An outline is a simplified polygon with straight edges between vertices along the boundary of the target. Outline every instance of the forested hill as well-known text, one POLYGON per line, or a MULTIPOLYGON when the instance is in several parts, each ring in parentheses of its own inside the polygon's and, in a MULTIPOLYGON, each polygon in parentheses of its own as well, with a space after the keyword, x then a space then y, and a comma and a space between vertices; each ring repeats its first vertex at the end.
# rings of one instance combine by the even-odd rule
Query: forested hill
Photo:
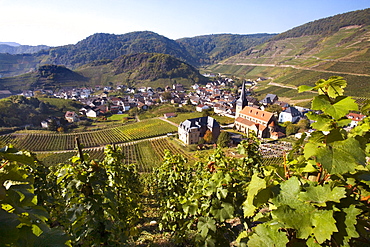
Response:
POLYGON ((157 53, 141 53, 130 55, 124 55, 112 60, 98 60, 80 67, 73 71, 61 65, 43 65, 33 72, 13 77, 5 78, 0 78, 0 89, 7 89, 15 91, 40 88, 49 89, 53 89, 57 87, 74 87, 90 85, 106 85, 110 83, 119 84, 124 84, 132 86, 138 86, 143 83, 155 84, 162 87, 175 80, 189 86, 193 83, 201 83, 206 80, 194 67, 170 55, 157 53))
POLYGON ((199 74, 198 70, 186 63, 170 55, 157 53, 138 53, 140 54, 124 55, 112 60, 107 60, 97 61, 78 68, 77 71, 85 77, 90 78, 90 82, 93 84, 103 84, 111 82, 116 83, 130 83, 134 82, 137 85, 144 82, 151 82, 163 79, 168 83, 168 80, 175 79, 181 79, 184 84, 188 84, 196 82, 202 82, 205 78, 199 74))
POLYGON ((331 35, 338 31, 342 28, 355 25, 360 26, 366 26, 370 25, 370 8, 366 8, 368 9, 354 11, 336 15, 331 17, 325 18, 310 22, 300 26, 293 28, 274 37, 272 40, 282 40, 282 39, 298 37, 312 35, 319 35, 324 36, 331 35))
POLYGON ((194 62, 190 54, 179 44, 173 40, 167 38, 153 32, 145 31, 140 32, 133 32, 121 35, 98 33, 90 36, 74 45, 69 45, 50 49, 46 62, 52 64, 62 64, 71 68, 76 68, 80 66, 97 60, 108 59, 114 59, 120 56, 147 52, 152 53, 162 53, 174 56, 179 59, 190 63, 194 62))
POLYGON ((175 40, 184 46, 187 50, 196 60, 198 64, 211 64, 237 54, 254 46, 261 44, 265 42, 277 34, 254 34, 248 35, 226 34, 215 34, 213 35, 208 35, 198 36, 190 38, 184 38, 175 40))
POLYGON ((161 53, 170 55, 195 66, 207 64, 227 58, 251 47, 262 43, 275 35, 269 34, 243 35, 226 34, 214 35, 208 35, 191 38, 180 39, 175 41, 150 31, 144 31, 140 32, 133 32, 121 35, 98 33, 88 37, 74 45, 70 45, 53 48, 49 51, 46 62, 52 64, 62 64, 72 68, 89 63, 96 60, 107 59, 114 59, 123 55, 128 55, 148 52, 149 53, 161 53))

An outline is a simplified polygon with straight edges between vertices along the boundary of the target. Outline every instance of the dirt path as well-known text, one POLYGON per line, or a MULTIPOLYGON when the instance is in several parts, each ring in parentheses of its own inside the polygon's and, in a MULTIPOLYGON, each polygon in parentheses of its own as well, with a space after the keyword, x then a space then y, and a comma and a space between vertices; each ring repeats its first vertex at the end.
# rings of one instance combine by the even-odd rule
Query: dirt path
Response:
POLYGON ((294 90, 299 89, 295 86, 290 86, 277 83, 273 82, 269 82, 271 83, 268 83, 268 85, 276 86, 285 88, 296 89, 294 90))
POLYGON ((370 77, 370 75, 366 74, 353 73, 347 72, 343 72, 333 71, 323 70, 311 68, 301 67, 293 65, 275 64, 264 64, 246 63, 221 63, 221 62, 217 64, 233 65, 252 66, 259 67, 257 66, 264 67, 272 67, 291 68, 301 70, 313 71, 318 72, 329 73, 338 74, 342 74, 358 76, 363 76, 370 77))
POLYGON ((163 117, 159 117, 157 118, 163 121, 167 122, 177 127, 180 126, 178 124, 174 123, 163 117))

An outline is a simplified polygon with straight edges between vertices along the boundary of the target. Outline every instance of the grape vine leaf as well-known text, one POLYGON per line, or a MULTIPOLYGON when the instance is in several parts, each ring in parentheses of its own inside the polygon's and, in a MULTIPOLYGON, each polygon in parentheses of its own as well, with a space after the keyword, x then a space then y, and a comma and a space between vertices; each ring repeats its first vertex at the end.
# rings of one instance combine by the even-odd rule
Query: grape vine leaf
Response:
POLYGON ((308 119, 313 121, 315 121, 311 124, 312 128, 322 131, 330 131, 333 127, 333 120, 328 116, 319 115, 312 112, 307 112, 306 115, 308 119))
POLYGON ((299 197, 302 201, 307 201, 315 205, 320 207, 322 206, 326 206, 326 202, 331 201, 337 202, 339 203, 341 198, 345 197, 346 192, 344 187, 334 187, 332 190, 330 184, 328 184, 313 186, 313 184, 309 184, 311 185, 307 187, 305 187, 306 192, 300 192, 299 197))
POLYGON ((316 161, 321 164, 322 164, 323 168, 329 172, 329 174, 342 174, 355 171, 356 166, 361 165, 366 166, 366 156, 359 143, 355 138, 349 138, 342 141, 337 141, 325 146, 318 147, 314 145, 307 145, 311 143, 308 143, 305 147, 304 154, 307 159, 312 156, 316 157, 316 161))
POLYGON ((314 213, 312 217, 312 223, 314 227, 313 232, 315 237, 320 244, 324 242, 326 240, 330 239, 333 232, 337 232, 338 230, 335 224, 336 222, 333 216, 333 211, 331 210, 319 210, 314 213))
POLYGON ((297 200, 297 197, 300 191, 300 183, 297 177, 291 177, 291 178, 281 183, 279 186, 272 188, 272 192, 273 192, 275 196, 272 200, 272 201, 276 206, 285 205, 289 205, 293 207, 297 206, 299 207, 302 203, 297 200))
POLYGON ((17 215, 15 214, 9 213, 1 208, 0 209, 0 243, 6 245, 6 243, 12 243, 16 242, 17 239, 19 234, 19 230, 17 227, 20 223, 20 222, 17 215))
POLYGON ((254 229, 255 233, 251 235, 247 244, 249 246, 253 247, 257 246, 262 247, 272 247, 270 246, 279 247, 285 247, 286 245, 289 241, 285 233, 280 231, 278 225, 277 225, 258 224, 254 229))
POLYGON ((245 202, 243 204, 244 215, 247 217, 253 216, 254 212, 256 208, 253 202, 254 199, 258 192, 266 188, 266 181, 263 179, 259 178, 257 174, 254 174, 248 187, 247 194, 247 198, 245 202))
POLYGON ((346 214, 345 222, 347 235, 348 235, 348 240, 351 238, 358 238, 359 236, 359 235, 356 229, 357 219, 357 214, 358 216, 361 212, 361 210, 356 208, 353 204, 348 207, 350 208, 344 208, 343 210, 346 214))
POLYGON ((319 94, 324 94, 325 91, 327 93, 329 97, 334 98, 337 96, 343 95, 344 89, 346 87, 347 83, 343 78, 344 77, 336 76, 332 76, 327 80, 321 79, 316 82, 316 86, 312 87, 311 86, 303 85, 299 86, 298 91, 299 93, 307 91, 316 90, 318 90, 319 94))
POLYGON ((211 230, 214 232, 216 231, 216 221, 213 219, 207 217, 201 217, 198 222, 197 227, 200 232, 200 235, 204 238, 206 238, 210 229, 211 230))
POLYGON ((320 96, 315 97, 313 101, 312 102, 312 109, 315 110, 320 110, 334 118, 336 120, 338 120, 346 115, 350 110, 356 111, 358 110, 358 106, 355 102, 355 100, 349 97, 345 96, 337 96, 334 102, 330 102, 327 97, 328 96, 322 95, 318 95, 320 96))
POLYGON ((284 228, 291 228, 297 230, 297 238, 305 239, 309 237, 312 233, 313 229, 312 228, 312 222, 311 217, 312 213, 316 209, 308 204, 301 203, 300 207, 293 208, 288 205, 283 205, 278 207, 278 209, 272 211, 272 216, 274 220, 279 222, 284 225, 284 228))
POLYGON ((234 210, 234 206, 230 203, 222 202, 221 204, 221 208, 218 208, 216 209, 212 207, 210 211, 210 212, 215 215, 213 216, 217 219, 222 222, 226 221, 225 220, 233 218, 234 210))

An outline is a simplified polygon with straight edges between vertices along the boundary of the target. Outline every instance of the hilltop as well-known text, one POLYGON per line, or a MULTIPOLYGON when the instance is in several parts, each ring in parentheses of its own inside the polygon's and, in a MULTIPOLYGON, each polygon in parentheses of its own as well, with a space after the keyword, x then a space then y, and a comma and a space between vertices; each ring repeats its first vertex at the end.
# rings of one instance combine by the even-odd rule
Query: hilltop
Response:
POLYGON ((80 67, 73 71, 62 65, 42 65, 37 70, 18 76, 6 78, 0 78, 0 88, 9 89, 15 91, 40 88, 47 89, 52 89, 58 87, 67 87, 93 85, 125 84, 132 86, 143 84, 155 84, 158 86, 164 87, 175 82, 183 83, 185 85, 190 85, 194 83, 202 82, 206 79, 198 73, 200 72, 190 65, 177 59, 170 55, 155 53, 140 53, 133 55, 127 55, 121 56, 113 60, 98 60, 80 67))
POLYGON ((368 97, 370 92, 368 85, 370 77, 370 9, 351 12, 319 20, 294 28, 276 36, 264 44, 252 48, 226 59, 220 63, 209 67, 208 69, 215 72, 228 73, 247 78, 260 77, 260 76, 273 78, 273 82, 287 85, 298 86, 304 84, 314 84, 319 78, 327 78, 333 75, 338 75, 342 76, 349 82, 348 89, 348 93, 354 96, 368 97), (357 89, 362 87, 362 91, 357 89))
POLYGON ((81 66, 100 60, 108 59, 112 60, 123 55, 130 55, 142 53, 160 53, 170 55, 193 66, 199 66, 216 62, 250 48, 255 45, 261 44, 274 35, 268 34, 246 35, 225 34, 215 35, 208 35, 191 38, 186 38, 177 40, 173 40, 150 31, 140 31, 119 35, 103 33, 97 33, 90 36, 74 45, 69 45, 40 50, 39 52, 31 54, 1 54, 0 48, 0 75, 5 76, 11 76, 18 75, 29 72, 29 68, 35 68, 43 64, 50 64, 63 65, 71 69, 76 69, 81 66))

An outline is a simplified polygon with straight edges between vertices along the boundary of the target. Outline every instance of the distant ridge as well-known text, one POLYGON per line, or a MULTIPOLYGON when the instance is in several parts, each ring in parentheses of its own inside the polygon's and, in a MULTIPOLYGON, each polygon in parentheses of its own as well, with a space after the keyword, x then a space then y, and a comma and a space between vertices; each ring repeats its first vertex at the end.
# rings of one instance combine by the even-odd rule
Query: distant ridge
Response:
POLYGON ((342 28, 350 26, 366 26, 370 25, 370 8, 349 12, 343 14, 339 14, 329 17, 313 21, 291 29, 276 36, 271 40, 280 40, 282 39, 298 37, 310 35, 330 35, 338 31, 342 28))
MULTIPOLYGON (((0 43, 0 53, 19 54, 31 54, 36 53, 42 50, 47 50, 51 47, 44 45, 33 46, 23 45, 17 45, 1 44, 1 41, 0 43)), ((16 44, 18 43, 14 43, 12 44, 16 44)))
POLYGON ((15 42, 0 42, 0 45, 17 46, 20 46, 20 44, 15 42))

